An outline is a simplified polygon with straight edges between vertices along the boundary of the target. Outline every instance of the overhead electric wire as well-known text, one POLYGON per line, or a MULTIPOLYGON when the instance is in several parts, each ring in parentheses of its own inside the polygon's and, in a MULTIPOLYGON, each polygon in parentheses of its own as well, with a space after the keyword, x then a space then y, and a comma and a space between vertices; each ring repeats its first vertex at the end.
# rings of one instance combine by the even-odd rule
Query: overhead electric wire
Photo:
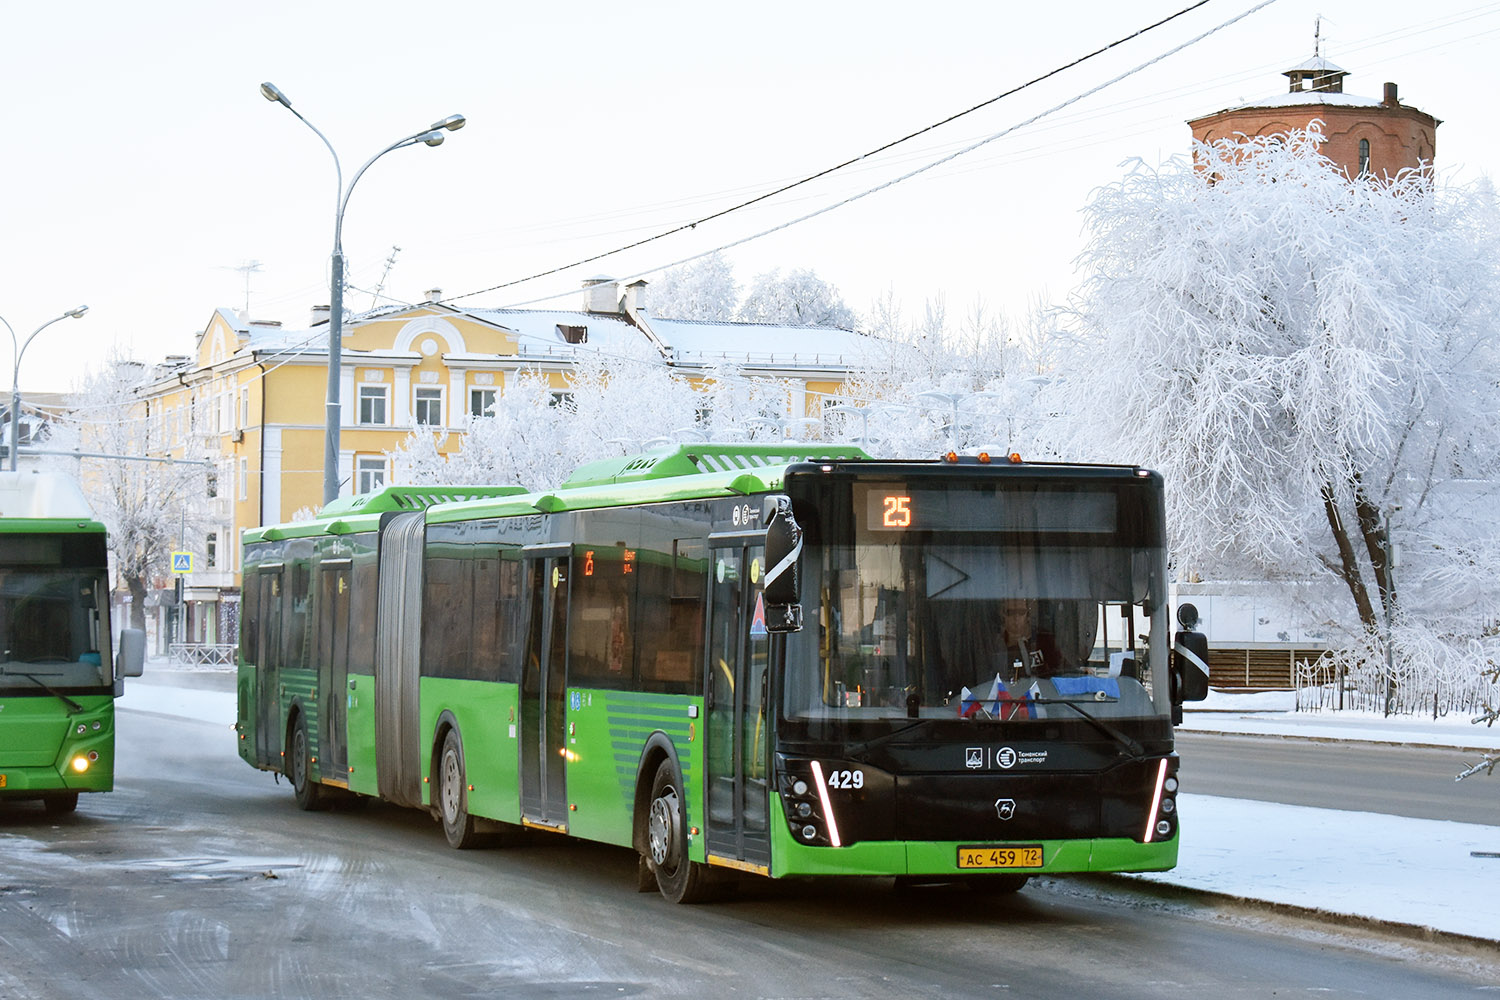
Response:
POLYGON ((697 227, 822 178, 925 134, 1009 97, 1081 64, 1204 6, 1213 0, 1198 0, 1172 14, 978 104, 852 158, 740 203, 623 246, 522 278, 472 292, 450 297, 447 301, 484 294, 545 277, 633 249, 697 227))
MULTIPOLYGON (((1272 4, 1277 0, 1264 0, 1228 20, 1120 74, 1004 130, 981 139, 927 164, 829 205, 761 231, 675 261, 638 269, 625 276, 626 280, 688 263, 756 240, 815 218, 925 173, 1010 134, 1058 111, 1105 89, 1199 42, 1272 4)), ((570 292, 560 292, 509 305, 504 308, 515 308, 552 300, 570 292)), ((462 298, 520 283, 512 282, 488 289, 453 297, 462 298)))

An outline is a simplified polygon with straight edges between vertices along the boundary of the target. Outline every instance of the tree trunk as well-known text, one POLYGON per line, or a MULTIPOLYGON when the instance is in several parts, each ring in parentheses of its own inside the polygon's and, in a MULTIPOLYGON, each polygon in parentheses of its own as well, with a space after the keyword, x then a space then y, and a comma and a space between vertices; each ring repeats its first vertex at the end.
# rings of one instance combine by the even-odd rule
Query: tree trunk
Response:
POLYGON ((130 627, 145 631, 145 612, 144 607, 147 594, 145 580, 139 577, 125 575, 125 582, 131 597, 130 616, 130 627))
POLYGON ((1388 619, 1394 612, 1394 596, 1393 583, 1387 564, 1387 540, 1380 510, 1369 498, 1359 477, 1356 473, 1354 484, 1355 507, 1360 529, 1371 564, 1383 609, 1388 619))
POLYGON ((1337 501, 1332 485, 1325 480, 1321 489, 1325 512, 1340 557, 1341 575, 1353 596, 1361 622, 1368 633, 1377 630, 1377 619, 1367 588, 1362 578, 1355 551, 1338 509, 1337 501))

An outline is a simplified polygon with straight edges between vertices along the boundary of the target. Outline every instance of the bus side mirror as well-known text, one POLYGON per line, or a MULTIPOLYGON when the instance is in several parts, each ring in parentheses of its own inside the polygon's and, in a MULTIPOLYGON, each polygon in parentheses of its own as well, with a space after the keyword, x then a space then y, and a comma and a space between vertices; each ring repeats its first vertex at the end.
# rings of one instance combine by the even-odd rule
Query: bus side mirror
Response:
POLYGON ((1195 629, 1199 622, 1197 609, 1190 602, 1179 606, 1177 618, 1183 629, 1175 633, 1172 652, 1171 672, 1173 687, 1173 705, 1179 707, 1184 701, 1202 701, 1207 697, 1209 686, 1209 649, 1206 636, 1195 629))
POLYGON ((142 629, 125 628, 120 631, 115 673, 117 678, 142 676, 144 668, 146 635, 142 629))
POLYGON ((784 495, 772 499, 774 507, 767 522, 765 548, 767 566, 763 588, 763 597, 766 607, 766 629, 773 633, 786 633, 800 631, 802 624, 799 567, 803 533, 793 515, 791 501, 784 495))

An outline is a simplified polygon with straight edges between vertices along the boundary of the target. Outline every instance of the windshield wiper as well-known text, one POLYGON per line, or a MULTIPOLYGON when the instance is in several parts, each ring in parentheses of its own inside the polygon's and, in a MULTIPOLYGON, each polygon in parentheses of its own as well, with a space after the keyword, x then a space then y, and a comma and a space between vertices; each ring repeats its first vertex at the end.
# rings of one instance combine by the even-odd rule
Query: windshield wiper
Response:
POLYGON ((921 719, 882 735, 875 737, 855 746, 845 750, 845 757, 850 760, 865 762, 867 757, 863 756, 874 748, 892 741, 901 736, 930 725, 941 720, 934 718, 921 719))
MULTIPOLYGON (((1134 739, 1098 717, 1087 711, 1077 704, 1075 699, 1063 698, 1030 698, 1030 702, 1043 705, 1058 704, 1071 708, 1096 728, 1111 738, 1132 757, 1138 759, 1145 756, 1144 747, 1134 739)), ((1113 702, 1119 699, 1108 699, 1113 702)))
POLYGON ((35 675, 29 672, 11 669, 0 671, 0 674, 14 675, 26 677, 49 694, 54 696, 65 703, 69 708, 69 715, 84 711, 84 706, 55 689, 35 675))

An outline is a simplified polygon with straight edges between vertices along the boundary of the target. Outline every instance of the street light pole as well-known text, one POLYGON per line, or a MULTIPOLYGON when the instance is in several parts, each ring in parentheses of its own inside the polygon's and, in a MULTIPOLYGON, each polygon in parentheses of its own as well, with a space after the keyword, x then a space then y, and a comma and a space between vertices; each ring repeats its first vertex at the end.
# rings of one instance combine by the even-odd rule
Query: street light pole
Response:
POLYGON ((330 272, 330 305, 323 489, 323 503, 327 504, 338 497, 339 489, 338 461, 341 418, 340 390, 341 350, 343 323, 343 296, 345 263, 341 242, 342 220, 351 194, 360 177, 378 158, 394 150, 419 143, 431 146, 441 145, 444 140, 443 130, 455 131, 467 124, 464 116, 455 114, 434 123, 427 128, 400 139, 374 155, 356 173, 346 189, 343 184, 341 164, 336 151, 324 134, 292 107, 288 98, 270 82, 260 84, 260 92, 267 100, 281 104, 312 130, 328 149, 334 160, 337 180, 335 227, 330 272))
POLYGON ((18 346, 14 330, 4 318, 0 317, 9 332, 13 343, 14 361, 10 420, 10 436, 9 467, 10 471, 18 471, 20 393, 19 388, 19 369, 22 357, 27 347, 40 332, 52 324, 67 318, 79 318, 88 311, 88 305, 82 305, 42 324, 22 343, 18 346))

